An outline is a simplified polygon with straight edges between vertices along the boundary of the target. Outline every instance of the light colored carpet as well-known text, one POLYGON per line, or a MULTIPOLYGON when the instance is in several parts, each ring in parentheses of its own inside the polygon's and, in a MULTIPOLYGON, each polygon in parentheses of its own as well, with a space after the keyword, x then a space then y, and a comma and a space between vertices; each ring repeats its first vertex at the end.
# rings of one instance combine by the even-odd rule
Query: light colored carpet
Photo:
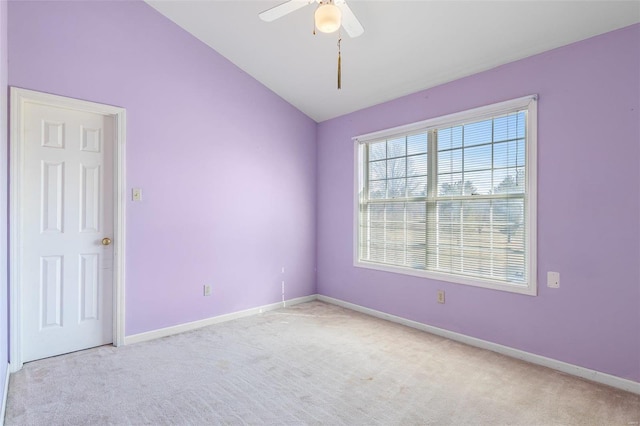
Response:
POLYGON ((589 382, 547 369, 321 302, 311 302, 153 341, 117 348, 106 346, 30 363, 11 377, 6 418, 6 425, 61 425, 142 424, 165 425, 251 424, 290 425, 306 424, 348 425, 637 425, 640 420, 640 396, 589 382))

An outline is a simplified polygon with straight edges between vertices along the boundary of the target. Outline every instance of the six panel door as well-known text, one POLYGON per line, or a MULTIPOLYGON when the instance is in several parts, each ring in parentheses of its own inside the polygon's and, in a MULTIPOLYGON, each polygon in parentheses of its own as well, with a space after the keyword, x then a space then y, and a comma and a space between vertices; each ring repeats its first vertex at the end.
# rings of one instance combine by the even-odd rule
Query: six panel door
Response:
POLYGON ((22 313, 22 349, 24 362, 112 343, 113 257, 113 245, 103 245, 103 238, 113 238, 113 165, 114 119, 109 116, 27 102, 24 112, 23 145, 24 161, 23 182, 20 192, 23 204, 22 219, 21 309, 22 313))

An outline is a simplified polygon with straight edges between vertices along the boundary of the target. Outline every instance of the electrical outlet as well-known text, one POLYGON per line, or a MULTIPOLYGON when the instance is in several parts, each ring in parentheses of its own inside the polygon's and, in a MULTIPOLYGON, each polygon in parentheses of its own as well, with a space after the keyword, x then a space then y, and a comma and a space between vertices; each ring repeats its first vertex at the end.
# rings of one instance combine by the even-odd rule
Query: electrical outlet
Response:
POLYGON ((443 290, 438 290, 437 295, 437 299, 438 303, 443 304, 445 303, 445 291, 443 290))
POLYGON ((560 284, 560 276, 559 272, 548 272, 547 275, 547 286, 551 288, 559 288, 560 284))
POLYGON ((204 285, 203 288, 203 295, 206 296, 211 296, 211 286, 209 285, 204 285))

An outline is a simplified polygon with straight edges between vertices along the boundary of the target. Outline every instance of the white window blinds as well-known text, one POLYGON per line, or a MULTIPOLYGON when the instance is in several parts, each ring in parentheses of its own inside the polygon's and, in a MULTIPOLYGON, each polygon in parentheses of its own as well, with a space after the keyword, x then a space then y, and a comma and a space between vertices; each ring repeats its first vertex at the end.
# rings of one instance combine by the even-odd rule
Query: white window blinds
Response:
POLYGON ((535 99, 530 97, 387 131, 358 139, 358 191, 356 261, 357 265, 385 269, 390 266, 394 272, 407 272, 462 283, 504 289, 531 294, 535 292, 535 237, 532 233, 535 197, 535 156, 535 99))

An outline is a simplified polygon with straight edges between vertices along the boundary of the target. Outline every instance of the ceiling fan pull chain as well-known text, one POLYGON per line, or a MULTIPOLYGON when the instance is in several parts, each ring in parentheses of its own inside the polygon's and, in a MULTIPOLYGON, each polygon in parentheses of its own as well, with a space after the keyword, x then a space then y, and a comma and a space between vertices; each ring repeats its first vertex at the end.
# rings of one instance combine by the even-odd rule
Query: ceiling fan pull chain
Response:
POLYGON ((338 45, 338 64, 337 83, 337 89, 340 90, 341 88, 341 37, 339 34, 338 45))

